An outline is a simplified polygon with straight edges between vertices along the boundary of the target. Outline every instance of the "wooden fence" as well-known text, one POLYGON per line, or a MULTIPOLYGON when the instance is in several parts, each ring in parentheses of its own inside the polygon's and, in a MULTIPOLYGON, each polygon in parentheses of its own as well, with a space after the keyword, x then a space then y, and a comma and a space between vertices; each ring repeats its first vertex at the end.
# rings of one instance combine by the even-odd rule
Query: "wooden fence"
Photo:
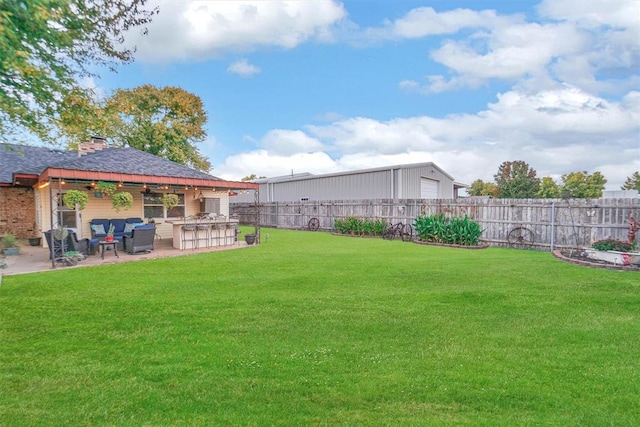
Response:
MULTIPOLYGON (((357 217, 362 218, 381 218, 390 223, 412 223, 417 216, 443 213, 448 217, 463 217, 467 215, 483 227, 482 241, 494 246, 507 246, 514 243, 514 236, 520 236, 520 243, 531 243, 531 249, 550 250, 557 248, 573 248, 587 246, 600 239, 611 237, 621 240, 628 240, 630 217, 640 222, 640 198, 626 199, 500 199, 462 198, 425 200, 417 199, 395 200, 388 199, 364 200, 285 202, 261 203, 258 207, 260 226, 291 229, 306 229, 310 218, 319 218, 321 230, 332 230, 335 218, 357 217)), ((256 205, 251 203, 230 204, 231 213, 237 214, 242 224, 255 224, 256 205)))

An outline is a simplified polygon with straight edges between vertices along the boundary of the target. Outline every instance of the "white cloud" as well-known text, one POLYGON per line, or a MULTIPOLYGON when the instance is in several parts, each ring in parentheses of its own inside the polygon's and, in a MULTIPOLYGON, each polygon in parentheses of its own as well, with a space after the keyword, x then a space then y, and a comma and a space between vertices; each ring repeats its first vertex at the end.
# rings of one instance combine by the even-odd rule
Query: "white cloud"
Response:
POLYGON ((224 163, 216 167, 215 171, 218 171, 215 175, 228 180, 238 180, 246 176, 253 174, 270 177, 287 175, 293 173, 301 173, 305 172, 316 173, 327 173, 336 171, 336 163, 325 153, 320 152, 310 153, 298 153, 288 156, 277 155, 264 150, 256 150, 231 156, 225 159, 224 163))
POLYGON ((307 135, 303 132, 298 130, 286 130, 276 129, 268 132, 261 141, 261 145, 270 152, 276 155, 283 155, 283 156, 320 151, 324 149, 323 144, 318 140, 307 135))
POLYGON ((590 1, 580 2, 578 8, 575 0, 543 0, 538 6, 538 11, 542 16, 559 20, 566 20, 580 23, 586 26, 599 27, 604 25, 619 28, 640 28, 640 22, 638 18, 640 15, 640 2, 633 0, 599 1, 590 1))
POLYGON ((225 52, 244 52, 253 50, 261 46, 275 46, 283 48, 293 48, 308 40, 328 40, 331 36, 332 26, 340 22, 347 15, 343 5, 335 0, 297 1, 226 0, 212 1, 199 0, 179 1, 164 1, 156 0, 149 3, 150 7, 158 6, 161 10, 148 27, 148 35, 143 36, 133 30, 128 37, 128 42, 138 46, 137 59, 146 62, 168 62, 173 60, 196 61, 223 56, 225 52))
POLYGON ((252 76, 261 72, 261 69, 258 67, 249 63, 247 59, 243 59, 238 61, 237 61, 232 64, 228 67, 227 71, 233 74, 236 74, 244 77, 248 77, 252 76))

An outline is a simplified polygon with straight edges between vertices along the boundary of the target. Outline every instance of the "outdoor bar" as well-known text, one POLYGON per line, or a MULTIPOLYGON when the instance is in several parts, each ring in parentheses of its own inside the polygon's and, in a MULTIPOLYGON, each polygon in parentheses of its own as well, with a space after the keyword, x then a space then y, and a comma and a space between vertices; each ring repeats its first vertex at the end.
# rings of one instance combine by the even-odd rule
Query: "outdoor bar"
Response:
POLYGON ((173 247, 180 250, 189 249, 207 248, 221 246, 226 246, 235 244, 237 239, 236 234, 239 221, 236 219, 227 219, 224 217, 219 216, 217 217, 210 217, 186 219, 167 220, 166 223, 172 224, 173 228, 173 247))

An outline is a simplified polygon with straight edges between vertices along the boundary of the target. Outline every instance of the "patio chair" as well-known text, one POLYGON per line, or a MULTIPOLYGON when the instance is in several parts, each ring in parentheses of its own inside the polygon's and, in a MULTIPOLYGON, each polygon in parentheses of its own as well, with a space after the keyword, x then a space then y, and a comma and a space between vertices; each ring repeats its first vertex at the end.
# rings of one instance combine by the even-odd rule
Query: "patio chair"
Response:
POLYGON ((56 239, 54 236, 54 230, 49 230, 43 233, 49 249, 49 259, 53 258, 57 260, 64 258, 66 252, 69 250, 68 245, 68 238, 60 239, 56 239), (53 248, 53 251, 50 249, 53 248))
POLYGON ((145 225, 139 226, 132 230, 132 236, 123 236, 124 247, 127 253, 132 254, 143 251, 145 252, 154 250, 155 228, 153 224, 147 224, 145 225))
MULTIPOLYGON (((67 251, 76 251, 84 255, 90 255, 90 240, 86 238, 78 239, 76 233, 70 230, 67 240, 67 251)), ((92 252, 95 254, 95 251, 92 252)))

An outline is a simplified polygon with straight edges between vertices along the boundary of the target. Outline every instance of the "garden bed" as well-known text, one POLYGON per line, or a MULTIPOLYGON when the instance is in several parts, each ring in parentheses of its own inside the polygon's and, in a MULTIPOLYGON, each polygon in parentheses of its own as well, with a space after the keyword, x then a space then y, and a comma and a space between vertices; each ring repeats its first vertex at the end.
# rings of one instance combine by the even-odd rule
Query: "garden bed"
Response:
POLYGON ((414 239, 413 242, 418 244, 436 246, 447 247, 467 249, 485 249, 489 247, 489 244, 468 245, 452 244, 435 242, 427 241, 419 239, 414 239))
POLYGON ((634 265, 627 265, 615 264, 601 260, 596 260, 592 258, 589 258, 584 250, 574 249, 564 249, 560 250, 554 250, 553 255, 562 261, 578 265, 597 268, 631 271, 640 271, 640 266, 634 265))

